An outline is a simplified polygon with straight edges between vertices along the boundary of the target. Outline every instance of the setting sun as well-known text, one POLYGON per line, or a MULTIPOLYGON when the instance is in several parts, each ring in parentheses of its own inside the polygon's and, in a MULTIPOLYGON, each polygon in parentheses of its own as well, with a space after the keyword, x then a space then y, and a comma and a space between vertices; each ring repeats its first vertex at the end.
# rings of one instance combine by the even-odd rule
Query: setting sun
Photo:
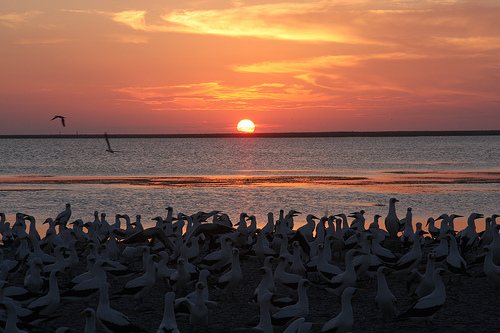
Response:
POLYGON ((244 119, 240 121, 237 126, 237 130, 240 132, 250 133, 254 132, 255 128, 255 124, 250 120, 248 119, 244 119))

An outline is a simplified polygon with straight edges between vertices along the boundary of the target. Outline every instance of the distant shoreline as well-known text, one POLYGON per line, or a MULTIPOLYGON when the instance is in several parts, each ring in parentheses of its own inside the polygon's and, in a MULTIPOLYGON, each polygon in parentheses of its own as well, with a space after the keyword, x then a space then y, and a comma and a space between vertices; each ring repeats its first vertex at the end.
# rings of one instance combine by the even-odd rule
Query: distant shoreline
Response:
MULTIPOLYGON (((109 137, 118 138, 284 138, 307 137, 407 137, 430 136, 493 136, 500 135, 500 130, 470 130, 462 131, 454 130, 452 131, 354 131, 332 132, 292 132, 270 133, 216 133, 194 134, 109 134, 109 137)), ((102 138, 104 134, 53 134, 35 135, 22 134, 18 135, 0 135, 0 139, 23 138, 43 139, 48 138, 73 139, 78 138, 102 138)))

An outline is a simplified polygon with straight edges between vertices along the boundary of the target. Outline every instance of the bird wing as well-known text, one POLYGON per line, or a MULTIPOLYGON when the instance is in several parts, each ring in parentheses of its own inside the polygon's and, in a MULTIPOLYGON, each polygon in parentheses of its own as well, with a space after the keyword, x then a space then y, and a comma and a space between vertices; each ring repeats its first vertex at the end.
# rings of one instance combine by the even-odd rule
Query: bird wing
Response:
POLYGON ((104 135, 108 148, 108 150, 112 150, 110 145, 109 138, 107 132, 105 132, 104 135))

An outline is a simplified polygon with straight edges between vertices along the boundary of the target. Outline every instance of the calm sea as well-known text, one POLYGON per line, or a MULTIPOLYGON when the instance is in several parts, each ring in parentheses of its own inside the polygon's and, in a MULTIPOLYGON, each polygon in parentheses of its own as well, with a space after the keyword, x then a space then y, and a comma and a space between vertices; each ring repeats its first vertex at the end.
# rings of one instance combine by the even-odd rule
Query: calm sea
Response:
POLYGON ((414 222, 424 222, 429 216, 436 217, 443 213, 468 215, 474 211, 488 215, 500 212, 500 185, 498 180, 469 181, 471 177, 484 171, 494 174, 500 172, 499 158, 500 136, 448 137, 358 137, 292 138, 204 138, 112 139, 111 143, 117 154, 107 153, 104 139, 0 139, 0 176, 19 175, 69 176, 248 176, 276 177, 277 181, 261 185, 233 186, 144 186, 125 184, 90 184, 78 183, 44 184, 0 183, 0 210, 11 217, 17 212, 33 215, 41 222, 48 217, 54 217, 68 202, 72 204, 73 217, 90 221, 95 210, 106 213, 112 222, 115 214, 142 215, 145 225, 156 215, 165 216, 165 207, 172 206, 175 214, 181 212, 188 214, 216 209, 227 213, 236 223, 240 212, 254 214, 261 225, 267 223, 267 213, 293 209, 303 212, 297 219, 298 223, 304 222, 307 212, 318 215, 366 211, 367 221, 371 221, 374 214, 386 215, 388 198, 395 197, 401 200, 397 209, 400 218, 404 217, 407 207, 413 207, 414 222), (332 184, 309 182, 307 176, 321 176, 366 177, 367 182, 354 184, 348 181, 332 184), (435 174, 450 177, 448 181, 425 182, 403 179, 408 175, 418 176, 435 174), (279 176, 297 176, 301 183, 282 183, 279 176), (461 172, 468 172, 468 182, 453 176, 461 172), (378 185, 377 179, 385 179, 383 187, 378 185))

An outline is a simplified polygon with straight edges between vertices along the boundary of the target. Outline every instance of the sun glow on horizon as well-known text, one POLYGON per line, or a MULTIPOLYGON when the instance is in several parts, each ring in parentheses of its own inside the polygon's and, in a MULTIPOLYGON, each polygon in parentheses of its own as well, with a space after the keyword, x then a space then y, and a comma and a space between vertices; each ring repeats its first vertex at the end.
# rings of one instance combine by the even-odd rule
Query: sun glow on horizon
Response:
POLYGON ((237 125, 237 129, 239 132, 250 133, 254 132, 255 128, 255 124, 250 120, 248 119, 242 119, 237 125))

